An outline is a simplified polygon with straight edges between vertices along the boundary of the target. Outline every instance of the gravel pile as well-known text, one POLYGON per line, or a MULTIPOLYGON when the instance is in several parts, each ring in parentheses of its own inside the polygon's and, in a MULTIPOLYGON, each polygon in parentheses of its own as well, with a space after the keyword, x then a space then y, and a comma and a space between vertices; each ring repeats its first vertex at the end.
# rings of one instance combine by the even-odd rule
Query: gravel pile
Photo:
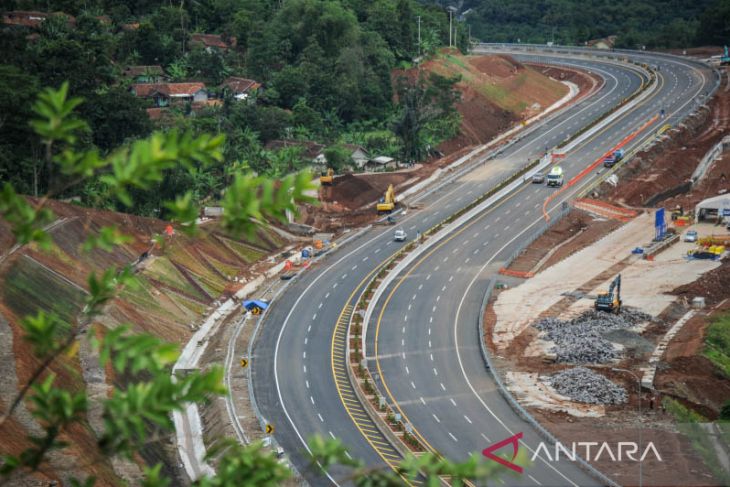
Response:
POLYGON ((629 328, 641 322, 650 320, 651 316, 641 312, 624 308, 619 315, 595 311, 587 311, 575 318, 568 321, 551 318, 543 319, 533 325, 544 334, 544 338, 556 344, 551 350, 556 356, 557 362, 580 363, 605 363, 619 358, 620 353, 612 343, 603 337, 604 333, 615 330, 629 328))
POLYGON ((583 367, 577 367, 562 371, 548 378, 547 381, 557 392, 576 401, 591 404, 621 404, 627 402, 627 395, 624 388, 615 384, 602 375, 583 367))

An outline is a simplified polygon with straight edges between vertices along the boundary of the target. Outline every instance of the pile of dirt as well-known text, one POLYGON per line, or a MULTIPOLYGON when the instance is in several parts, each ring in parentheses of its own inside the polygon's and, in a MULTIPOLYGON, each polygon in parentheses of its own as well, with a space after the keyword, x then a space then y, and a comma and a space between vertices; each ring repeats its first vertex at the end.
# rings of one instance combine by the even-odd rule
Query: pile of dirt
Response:
POLYGON ((364 205, 375 201, 382 196, 374 187, 363 178, 355 176, 351 174, 346 174, 342 176, 335 178, 332 186, 322 188, 322 199, 336 205, 340 205, 347 209, 352 210, 357 209, 364 205))
POLYGON ((704 297, 708 305, 712 306, 730 297, 730 260, 725 259, 720 266, 702 275, 701 278, 694 282, 674 289, 669 294, 684 297, 688 303, 695 297, 704 297))
POLYGON ((708 108, 702 109, 676 130, 670 130, 666 138, 635 157, 618 172, 619 184, 613 187, 604 182, 599 192, 612 202, 635 207, 658 206, 673 207, 679 204, 687 207, 707 197, 715 195, 720 188, 727 188, 726 176, 730 174, 730 162, 725 161, 726 157, 714 166, 704 182, 695 187, 690 194, 679 197, 674 196, 688 192, 688 180, 704 155, 725 136, 730 127, 730 82, 727 76, 723 76, 722 85, 709 104, 708 108))

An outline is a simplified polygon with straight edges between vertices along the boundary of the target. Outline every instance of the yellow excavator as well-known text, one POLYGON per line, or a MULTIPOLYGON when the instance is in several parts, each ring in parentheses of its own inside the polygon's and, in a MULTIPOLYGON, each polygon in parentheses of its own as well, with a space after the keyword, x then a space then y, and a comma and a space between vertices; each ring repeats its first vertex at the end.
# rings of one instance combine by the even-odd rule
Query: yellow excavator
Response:
POLYGON ((600 311, 611 312, 617 314, 619 313, 622 305, 622 302, 620 293, 621 289, 621 275, 619 274, 611 283, 608 291, 599 293, 594 304, 595 311, 600 311))
POLYGON ((394 188, 392 184, 390 184, 383 198, 380 199, 377 204, 376 207, 378 213, 389 213, 393 211, 395 207, 395 192, 394 188))
POLYGON ((320 179, 320 184, 323 185, 332 185, 333 183, 334 175, 334 171, 332 168, 328 168, 326 172, 327 173, 323 172, 322 173, 319 179, 320 179))

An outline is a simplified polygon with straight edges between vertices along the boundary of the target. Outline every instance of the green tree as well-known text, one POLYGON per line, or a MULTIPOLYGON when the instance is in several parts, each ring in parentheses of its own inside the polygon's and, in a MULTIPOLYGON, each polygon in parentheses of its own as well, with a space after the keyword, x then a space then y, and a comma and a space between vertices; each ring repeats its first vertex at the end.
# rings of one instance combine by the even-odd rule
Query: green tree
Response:
POLYGON ((152 126, 145 110, 146 102, 136 97, 122 87, 114 87, 102 92, 96 92, 87 96, 87 102, 81 106, 80 111, 84 119, 88 121, 91 129, 93 143, 103 151, 108 151, 119 146, 126 141, 146 136, 151 132, 152 126))
POLYGON ((401 157, 404 162, 411 162, 423 159, 431 148, 441 141, 453 136, 458 128, 459 117, 454 105, 458 99, 458 93, 453 87, 459 78, 447 78, 431 73, 427 79, 420 70, 418 77, 414 79, 403 76, 399 78, 397 87, 400 112, 400 116, 396 122, 394 131, 401 140, 402 148, 401 157))
POLYGON ((351 156, 351 151, 341 145, 336 144, 325 149, 324 154, 327 161, 327 166, 333 169, 336 173, 340 173, 349 165, 351 165, 350 154, 351 156))
MULTIPOLYGON (((0 430, 6 427, 20 403, 29 401, 31 414, 42 427, 42 434, 29 440, 22 454, 0 456, 0 478, 11 485, 46 467, 48 452, 67 449, 73 427, 83 425, 88 407, 87 393, 57 379, 56 371, 82 339, 98 352, 100 366, 113 369, 117 379, 112 394, 101 400, 104 422, 95 447, 97 462, 117 455, 131 460, 148 441, 174 430, 170 413, 184 409, 187 404, 205 402, 225 393, 220 366, 204 372, 194 372, 173 378, 170 369, 180 353, 177 348, 150 335, 134 333, 128 325, 122 325, 98 335, 83 333, 123 289, 138 286, 131 267, 123 266, 89 274, 86 301, 68 328, 55 315, 42 312, 25 317, 20 323, 26 339, 39 363, 0 419, 0 430)), ((68 84, 58 90, 46 89, 34 105, 33 127, 48 149, 46 155, 67 177, 88 180, 98 175, 108 196, 124 205, 133 205, 132 190, 149 188, 162 181, 166 171, 178 166, 188 170, 194 179, 202 173, 196 169, 221 162, 224 136, 194 135, 173 131, 155 134, 102 156, 95 150, 86 150, 78 146, 79 137, 88 126, 73 113, 82 102, 79 98, 68 98, 68 84)), ((295 150, 277 154, 288 175, 275 184, 272 179, 236 172, 223 200, 224 214, 222 225, 227 231, 251 233, 271 219, 285 221, 287 211, 296 211, 296 203, 312 202, 304 193, 311 189, 311 176, 306 173, 291 174, 295 150)), ((475 455, 463 463, 454 463, 429 453, 416 457, 409 455, 393 470, 375 469, 351 458, 340 442, 316 437, 310 440, 313 466, 326 471, 336 465, 350 468, 349 478, 359 485, 403 486, 403 481, 423 474, 431 486, 447 475, 458 486, 468 479, 483 479, 495 473, 499 465, 482 461, 475 455)), ((193 485, 216 487, 278 485, 289 477, 291 472, 258 442, 244 447, 230 440, 221 440, 208 451, 208 457, 217 459, 217 474, 198 479, 193 485)), ((43 227, 54 219, 45 199, 32 203, 18 194, 10 183, 5 183, 0 192, 0 216, 8 225, 19 245, 32 243, 49 251, 55 243, 43 227)), ((199 231, 195 225, 197 211, 190 191, 164 204, 181 230, 194 234, 199 231)), ((129 239, 114 227, 104 227, 95 235, 89 235, 83 251, 111 251, 129 239)), ((144 467, 143 486, 162 487, 171 484, 160 463, 144 467)), ((73 472, 72 485, 94 486, 94 477, 82 478, 83 472, 73 472)))

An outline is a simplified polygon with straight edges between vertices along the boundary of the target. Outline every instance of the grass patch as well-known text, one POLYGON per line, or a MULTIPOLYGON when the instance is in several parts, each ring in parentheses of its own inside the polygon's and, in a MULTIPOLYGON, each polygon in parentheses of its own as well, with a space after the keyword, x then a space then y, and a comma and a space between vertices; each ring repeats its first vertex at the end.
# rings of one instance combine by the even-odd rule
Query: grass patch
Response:
POLYGON ((458 66, 465 70, 468 70, 468 68, 462 59, 456 57, 452 55, 447 55, 446 54, 445 59, 449 64, 453 64, 458 66))
POLYGON ((5 283, 2 288, 3 300, 17 316, 35 315, 39 310, 55 313, 63 324, 62 330, 67 333, 71 328, 72 324, 76 322, 77 316, 81 309, 85 295, 81 290, 71 286, 65 281, 28 258, 22 258, 17 260, 5 276, 5 283))
MULTIPOLYGON (((700 456, 705 464, 717 479, 721 481, 726 485, 730 485, 730 473, 723 468, 717 456, 712 442, 709 438, 710 433, 705 429, 701 423, 709 423, 706 418, 671 398, 665 397, 663 403, 666 409, 673 415, 677 422, 678 430, 690 440, 692 447, 700 456)), ((715 423, 719 428, 723 438, 726 442, 730 431, 727 423, 715 423)))
POLYGON ((730 377, 730 314, 725 314, 716 318, 710 325, 707 330, 707 334, 705 340, 705 348, 702 354, 711 361, 715 366, 719 368, 726 377, 730 377))
POLYGON ((248 263, 253 263, 261 259, 264 255, 263 253, 244 244, 237 242, 233 240, 229 240, 227 243, 237 254, 241 258, 248 263))

